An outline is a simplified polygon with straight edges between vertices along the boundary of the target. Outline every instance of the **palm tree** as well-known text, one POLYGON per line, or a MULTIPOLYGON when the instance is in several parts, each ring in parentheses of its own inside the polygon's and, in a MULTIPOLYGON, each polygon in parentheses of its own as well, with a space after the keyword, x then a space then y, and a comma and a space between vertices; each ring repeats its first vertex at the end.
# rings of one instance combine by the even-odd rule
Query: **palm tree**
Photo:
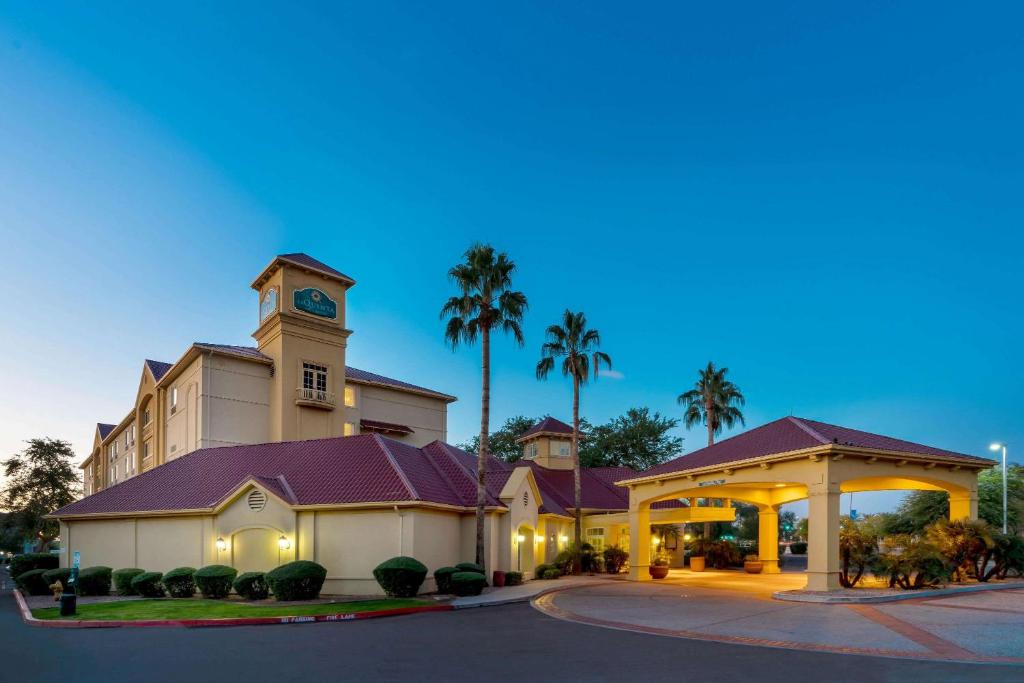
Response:
POLYGON ((600 345, 600 333, 593 329, 587 329, 586 318, 583 312, 574 313, 566 309, 563 315, 562 323, 549 326, 546 331, 546 341, 542 347, 542 357, 536 367, 536 375, 539 380, 545 379, 554 367, 556 358, 562 358, 561 370, 563 375, 571 378, 573 383, 573 429, 571 445, 571 452, 574 474, 575 536, 574 573, 580 573, 579 551, 582 545, 581 488, 579 454, 579 390, 588 380, 592 361, 595 382, 602 364, 610 370, 611 360, 607 353, 596 350, 600 345))
POLYGON ((494 248, 489 245, 476 243, 464 253, 464 261, 452 267, 447 275, 460 291, 442 306, 441 319, 447 318, 445 338, 454 351, 460 343, 471 344, 479 337, 482 351, 482 385, 480 430, 478 446, 476 527, 476 563, 485 567, 484 537, 486 494, 485 478, 488 449, 490 394, 490 347, 492 330, 511 334, 519 346, 523 345, 521 322, 527 306, 526 296, 521 292, 511 290, 515 265, 505 253, 495 254, 494 248))
POLYGON ((726 378, 728 368, 716 369, 713 362, 709 362, 706 368, 699 371, 699 378, 694 388, 678 396, 677 401, 679 405, 685 406, 684 423, 687 429, 701 423, 706 425, 708 436, 708 446, 713 445, 715 436, 721 432, 723 427, 732 428, 737 422, 745 426, 745 419, 739 407, 745 406, 745 400, 739 388, 726 378))

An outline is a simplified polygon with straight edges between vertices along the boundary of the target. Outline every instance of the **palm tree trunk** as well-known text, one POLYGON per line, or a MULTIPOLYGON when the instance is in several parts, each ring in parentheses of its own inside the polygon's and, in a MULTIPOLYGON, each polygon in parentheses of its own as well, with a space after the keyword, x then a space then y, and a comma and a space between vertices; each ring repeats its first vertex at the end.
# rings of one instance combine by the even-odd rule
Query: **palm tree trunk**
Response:
POLYGON ((580 382, 578 377, 574 373, 573 380, 573 430, 571 448, 574 475, 575 535, 575 553, 573 559, 573 573, 577 575, 581 573, 581 562, 580 553, 582 544, 581 479, 579 456, 579 398, 580 382))
POLYGON ((482 567, 486 567, 485 560, 485 517, 486 495, 485 479, 487 456, 489 448, 489 421, 490 377, 490 336, 488 327, 483 326, 481 330, 482 364, 482 379, 481 418, 478 455, 477 480, 476 537, 475 562, 482 567))
MULTIPOLYGON (((705 403, 705 421, 707 426, 708 438, 708 447, 714 445, 714 410, 713 405, 709 399, 705 403)), ((705 522, 703 526, 703 539, 710 540, 711 535, 711 523, 705 522)))

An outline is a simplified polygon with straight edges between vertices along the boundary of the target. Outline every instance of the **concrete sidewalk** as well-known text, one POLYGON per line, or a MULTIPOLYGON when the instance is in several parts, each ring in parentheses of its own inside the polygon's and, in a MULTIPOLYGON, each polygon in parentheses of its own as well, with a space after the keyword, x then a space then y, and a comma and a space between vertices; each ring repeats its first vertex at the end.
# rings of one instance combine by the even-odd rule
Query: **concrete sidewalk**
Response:
POLYGON ((595 575, 593 576, 565 576, 555 580, 532 580, 518 586, 495 588, 491 587, 485 588, 481 595, 455 598, 450 604, 456 609, 499 605, 523 602, 528 602, 542 593, 573 587, 580 587, 620 582, 625 579, 621 574, 619 578, 608 575, 595 575))

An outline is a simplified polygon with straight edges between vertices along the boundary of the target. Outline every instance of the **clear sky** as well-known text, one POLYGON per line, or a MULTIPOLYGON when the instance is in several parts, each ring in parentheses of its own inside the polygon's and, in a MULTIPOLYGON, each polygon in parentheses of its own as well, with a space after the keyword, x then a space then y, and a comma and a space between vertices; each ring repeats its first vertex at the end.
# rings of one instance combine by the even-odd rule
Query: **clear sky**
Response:
MULTIPOLYGON (((250 344, 258 305, 248 284, 276 252, 304 251, 351 275, 349 363, 459 395, 450 412, 450 441, 472 434, 478 413, 478 350, 448 351, 437 310, 452 290, 444 274, 473 240, 490 241, 518 263, 517 284, 529 297, 525 349, 496 342, 493 422, 515 413, 569 415, 570 386, 532 377, 544 329, 566 307, 585 310, 622 376, 585 389, 583 413, 596 423, 639 405, 678 416, 675 400, 709 359, 726 366, 747 397, 748 427, 792 413, 980 455, 993 438, 1010 441, 1012 456, 1024 452, 1021 270, 1024 220, 1024 12, 1017 3, 769 3, 598 3, 580 3, 350 4, 169 4, 162 10, 101 3, 5 3, 0 9, 0 233, 5 311, 0 321, 0 453, 9 454, 34 435, 64 438, 86 456, 96 421, 118 422, 131 407, 144 358, 174 361, 192 340, 250 344)), ((865 511, 891 506, 896 497, 881 493, 856 504, 865 511)), ((680 431, 692 451, 705 437, 680 431)))

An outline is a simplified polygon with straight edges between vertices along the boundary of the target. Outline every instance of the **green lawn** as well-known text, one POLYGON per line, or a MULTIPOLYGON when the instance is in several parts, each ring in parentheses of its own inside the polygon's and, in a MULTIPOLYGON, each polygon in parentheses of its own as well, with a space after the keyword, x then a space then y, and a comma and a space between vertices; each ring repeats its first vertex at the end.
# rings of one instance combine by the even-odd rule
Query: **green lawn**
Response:
MULTIPOLYGON (((69 618, 76 620, 167 620, 283 616, 308 616, 424 606, 436 604, 432 601, 412 599, 385 599, 349 602, 285 605, 253 605, 221 600, 183 599, 151 599, 119 601, 82 605, 77 606, 77 615, 69 618)), ((32 614, 39 619, 50 620, 61 619, 58 607, 33 609, 32 614)))

